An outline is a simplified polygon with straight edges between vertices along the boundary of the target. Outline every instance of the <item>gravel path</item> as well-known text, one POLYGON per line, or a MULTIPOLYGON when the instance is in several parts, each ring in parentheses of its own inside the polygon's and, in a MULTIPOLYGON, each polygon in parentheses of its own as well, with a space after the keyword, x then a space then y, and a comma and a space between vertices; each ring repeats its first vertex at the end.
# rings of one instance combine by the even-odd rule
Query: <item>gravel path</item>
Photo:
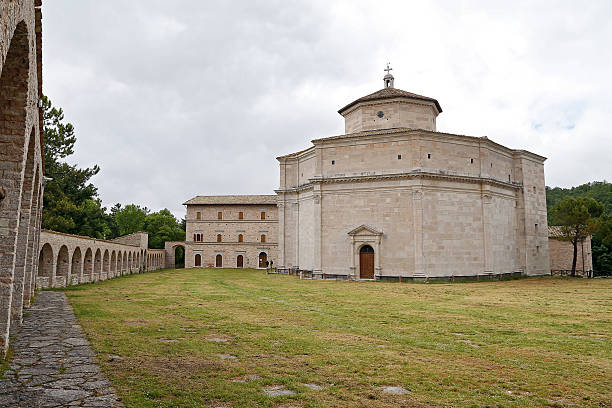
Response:
POLYGON ((12 343, 13 355, 10 361, 10 368, 0 380, 0 407, 121 407, 110 383, 101 372, 94 355, 64 293, 54 291, 38 292, 34 305, 27 310, 23 325, 11 334, 14 339, 12 343))

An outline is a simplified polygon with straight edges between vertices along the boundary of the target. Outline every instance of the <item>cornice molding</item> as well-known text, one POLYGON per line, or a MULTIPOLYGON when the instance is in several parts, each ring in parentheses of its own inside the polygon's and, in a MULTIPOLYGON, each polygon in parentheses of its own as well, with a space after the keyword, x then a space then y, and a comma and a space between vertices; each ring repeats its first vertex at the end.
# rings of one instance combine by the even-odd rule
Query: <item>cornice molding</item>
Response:
POLYGON ((309 179, 309 183, 294 188, 274 190, 278 193, 288 193, 301 191, 313 188, 317 184, 341 183, 360 182, 365 182, 400 179, 434 179, 474 183, 485 184, 518 190, 522 189, 523 183, 507 182, 488 177, 483 177, 464 175, 459 175, 436 173, 419 170, 415 170, 408 172, 383 174, 340 176, 315 178, 309 179))

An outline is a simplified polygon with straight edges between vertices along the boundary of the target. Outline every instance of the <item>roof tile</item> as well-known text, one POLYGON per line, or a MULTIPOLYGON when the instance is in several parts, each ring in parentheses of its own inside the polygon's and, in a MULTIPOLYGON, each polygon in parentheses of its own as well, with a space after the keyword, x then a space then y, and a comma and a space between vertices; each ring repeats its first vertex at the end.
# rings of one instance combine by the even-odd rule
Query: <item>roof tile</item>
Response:
POLYGON ((383 89, 355 100, 338 111, 340 114, 358 103, 382 99, 388 99, 402 97, 420 100, 435 103, 438 110, 441 114, 442 109, 438 101, 435 99, 420 95, 405 91, 400 89, 394 88, 383 88, 383 89))

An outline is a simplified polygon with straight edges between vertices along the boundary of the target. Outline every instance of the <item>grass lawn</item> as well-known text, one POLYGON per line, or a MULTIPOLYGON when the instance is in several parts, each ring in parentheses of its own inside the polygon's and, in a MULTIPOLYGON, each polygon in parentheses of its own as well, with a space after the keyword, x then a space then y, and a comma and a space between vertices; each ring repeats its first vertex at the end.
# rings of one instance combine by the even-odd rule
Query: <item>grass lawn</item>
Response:
POLYGON ((67 289, 66 293, 105 371, 127 407, 366 407, 494 406, 507 407, 544 406, 612 406, 612 280, 596 279, 529 278, 515 281, 441 284, 311 281, 250 270, 188 269, 133 275, 67 289), (269 396, 263 392, 277 386, 282 391, 293 391, 295 395, 269 396), (384 387, 404 387, 404 394, 389 394, 384 387))

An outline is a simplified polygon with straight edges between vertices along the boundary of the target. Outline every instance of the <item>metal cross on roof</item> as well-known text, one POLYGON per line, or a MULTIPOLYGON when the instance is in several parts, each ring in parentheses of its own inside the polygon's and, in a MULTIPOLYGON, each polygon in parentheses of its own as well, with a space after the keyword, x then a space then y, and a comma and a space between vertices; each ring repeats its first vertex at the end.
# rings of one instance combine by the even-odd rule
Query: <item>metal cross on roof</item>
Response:
POLYGON ((390 68, 390 63, 387 63, 387 65, 386 69, 383 70, 387 72, 387 74, 390 74, 390 70, 391 72, 392 68, 390 68))

